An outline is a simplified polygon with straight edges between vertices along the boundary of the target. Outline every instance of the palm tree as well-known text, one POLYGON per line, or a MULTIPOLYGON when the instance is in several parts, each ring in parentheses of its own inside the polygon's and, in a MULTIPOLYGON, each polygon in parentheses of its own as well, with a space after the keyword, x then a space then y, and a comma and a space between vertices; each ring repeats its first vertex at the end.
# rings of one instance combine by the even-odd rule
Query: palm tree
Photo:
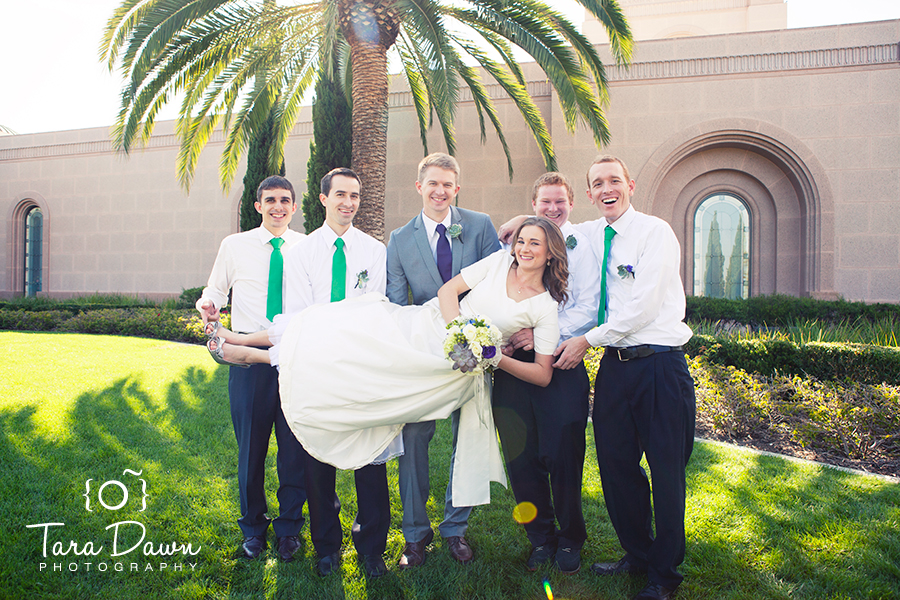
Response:
MULTIPOLYGON (((212 132, 221 125, 227 136, 219 167, 223 188, 229 187, 248 142, 273 110, 276 119, 269 165, 277 166, 306 92, 321 69, 339 63, 337 77, 351 90, 353 165, 363 180, 363 199, 357 223, 368 233, 382 238, 387 136, 389 51, 396 54, 411 91, 426 152, 426 133, 435 115, 449 153, 455 153, 453 121, 461 83, 470 88, 484 138, 486 116, 502 142, 512 178, 512 163, 498 116, 475 63, 510 95, 532 132, 548 169, 555 169, 555 157, 549 133, 539 111, 527 93, 524 76, 512 52, 516 46, 534 58, 556 90, 567 127, 572 132, 580 120, 590 128, 598 146, 608 143, 609 132, 602 108, 607 99, 607 82, 603 64, 590 42, 558 12, 540 0, 283 0, 280 5, 267 0, 124 0, 109 20, 100 48, 101 58, 111 70, 120 69, 124 79, 120 109, 113 132, 114 145, 125 153, 150 137, 159 108, 178 95, 182 99, 176 128, 182 142, 177 167, 183 188, 189 189, 197 159, 212 132)), ((616 64, 628 64, 632 50, 631 32, 616 0, 578 0, 606 27, 616 64)))

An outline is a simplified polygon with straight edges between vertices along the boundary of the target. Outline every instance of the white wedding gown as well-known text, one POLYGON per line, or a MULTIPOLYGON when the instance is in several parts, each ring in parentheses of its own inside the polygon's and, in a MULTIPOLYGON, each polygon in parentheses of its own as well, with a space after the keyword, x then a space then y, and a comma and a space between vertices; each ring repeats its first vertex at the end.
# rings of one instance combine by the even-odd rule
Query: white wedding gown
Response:
MULTIPOLYGON (((382 294, 372 293, 351 300, 312 306, 290 319, 279 346, 281 407, 292 430, 307 451, 317 459, 343 469, 357 469, 374 461, 400 433, 405 423, 443 419, 461 407, 453 490, 454 503, 462 507, 490 503, 490 480, 506 483, 491 411, 489 377, 467 375, 452 369, 441 348, 447 330, 436 298, 422 306, 393 305, 382 294)), ((547 292, 517 303, 508 297, 505 286, 512 258, 502 250, 461 271, 471 291, 460 303, 460 314, 488 316, 505 338, 520 329, 533 327, 536 352, 551 355, 558 341, 557 304, 547 292)))

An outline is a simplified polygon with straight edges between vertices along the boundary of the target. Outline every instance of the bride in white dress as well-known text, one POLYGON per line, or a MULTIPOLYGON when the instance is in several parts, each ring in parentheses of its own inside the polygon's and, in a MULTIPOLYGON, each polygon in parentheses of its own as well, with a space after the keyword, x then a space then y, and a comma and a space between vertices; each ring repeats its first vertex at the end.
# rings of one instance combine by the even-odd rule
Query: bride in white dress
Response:
POLYGON ((357 469, 378 458, 407 423, 447 418, 457 407, 461 409, 453 494, 460 506, 489 503, 489 480, 506 484, 491 413, 489 376, 472 376, 453 370, 442 349, 447 323, 461 314, 487 316, 502 333, 504 345, 510 334, 524 328, 534 328, 535 361, 529 364, 504 355, 496 367, 533 384, 547 386, 552 375, 552 355, 558 340, 557 303, 566 301, 567 264, 565 243, 557 226, 548 220, 535 217, 525 220, 517 232, 512 252, 500 251, 468 267, 441 287, 436 298, 421 306, 400 306, 389 303, 384 295, 373 293, 337 303, 314 305, 290 318, 285 330, 282 318, 267 332, 236 334, 220 327, 208 347, 230 363, 267 363, 280 365, 279 383, 283 412, 296 437, 313 457, 342 469, 357 469), (268 351, 248 346, 276 346, 268 351), (458 296, 469 291, 461 302, 458 296))

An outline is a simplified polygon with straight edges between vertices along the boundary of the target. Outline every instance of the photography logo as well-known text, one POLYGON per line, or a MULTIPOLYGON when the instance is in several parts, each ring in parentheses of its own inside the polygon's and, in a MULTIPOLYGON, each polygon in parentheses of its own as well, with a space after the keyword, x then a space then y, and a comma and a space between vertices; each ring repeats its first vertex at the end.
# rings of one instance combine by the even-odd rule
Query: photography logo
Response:
MULTIPOLYGON (((97 495, 97 499, 102 507, 109 510, 118 510, 124 507, 128 503, 130 494, 129 489, 123 482, 116 480, 110 480, 103 483, 99 488, 97 495), (112 505, 106 503, 104 499, 104 492, 109 486, 113 486, 113 490, 120 490, 122 498, 118 504, 112 505)), ((85 507, 88 512, 93 512, 91 505, 91 483, 94 479, 87 479, 85 483, 86 490, 83 495, 85 498, 85 507)), ((142 494, 142 502, 140 512, 144 512, 146 509, 148 493, 146 492, 147 484, 146 479, 140 478, 140 490, 142 494)), ((126 474, 138 478, 142 475, 142 471, 135 472, 127 468, 123 473, 123 478, 126 474)))
MULTIPOLYGON (((26 525, 30 529, 42 530, 41 549, 43 560, 38 565, 39 572, 134 572, 193 571, 198 563, 189 561, 201 551, 201 546, 177 541, 160 542, 148 537, 147 527, 140 521, 123 519, 109 524, 95 539, 77 540, 66 537, 64 522, 48 522, 26 525)), ((84 503, 86 512, 107 511, 113 516, 123 510, 132 513, 145 513, 150 495, 147 490, 148 484, 141 471, 125 469, 119 479, 109 479, 98 485, 93 478, 85 480, 84 503)))

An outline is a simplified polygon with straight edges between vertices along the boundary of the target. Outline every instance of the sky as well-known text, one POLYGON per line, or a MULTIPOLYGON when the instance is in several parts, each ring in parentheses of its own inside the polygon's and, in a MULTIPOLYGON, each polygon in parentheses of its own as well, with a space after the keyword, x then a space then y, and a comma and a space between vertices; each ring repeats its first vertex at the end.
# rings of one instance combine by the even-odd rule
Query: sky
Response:
MULTIPOLYGON (((115 120, 121 87, 119 76, 100 63, 98 49, 104 27, 120 0, 0 0, 0 125, 22 134, 110 126, 115 120)), ((788 0, 788 28, 796 28, 900 18, 900 0, 788 0)), ((549 0, 567 13, 578 23, 584 11, 571 0, 549 0)), ((173 119, 177 114, 177 107, 170 105, 163 110, 157 120, 173 119)))

